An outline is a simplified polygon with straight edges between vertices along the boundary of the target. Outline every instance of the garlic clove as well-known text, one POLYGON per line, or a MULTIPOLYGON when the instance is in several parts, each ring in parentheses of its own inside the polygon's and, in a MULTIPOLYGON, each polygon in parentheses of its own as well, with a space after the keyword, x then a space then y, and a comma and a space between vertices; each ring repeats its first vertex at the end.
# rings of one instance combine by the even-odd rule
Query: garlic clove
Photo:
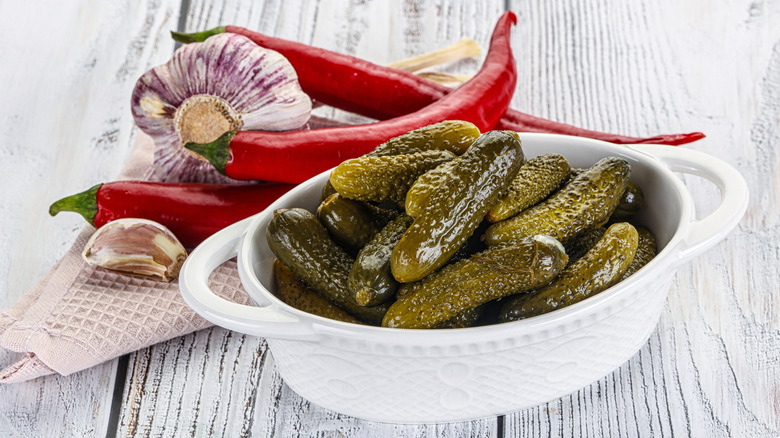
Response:
POLYGON ((98 229, 88 241, 82 254, 83 259, 90 264, 117 271, 159 278, 164 281, 170 281, 176 278, 183 263, 187 256, 186 250, 172 232, 162 225, 150 220, 131 218, 123 218, 108 223, 98 229))

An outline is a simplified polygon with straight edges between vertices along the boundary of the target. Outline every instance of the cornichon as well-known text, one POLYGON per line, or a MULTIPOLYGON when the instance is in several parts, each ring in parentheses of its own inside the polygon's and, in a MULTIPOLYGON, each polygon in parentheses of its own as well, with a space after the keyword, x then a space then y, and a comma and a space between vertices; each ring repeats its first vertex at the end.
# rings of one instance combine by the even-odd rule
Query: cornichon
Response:
POLYGON ((317 207, 316 216, 326 228, 334 241, 347 249, 357 251, 372 239, 381 228, 374 220, 370 213, 362 202, 344 198, 336 193, 331 195, 317 207))
POLYGON ((429 150, 445 150, 457 155, 463 154, 480 135, 480 131, 474 123, 458 120, 447 120, 419 128, 397 137, 391 139, 375 148, 369 155, 376 156, 399 155, 414 153, 429 150))
POLYGON ((353 294, 358 304, 365 306, 373 306, 390 300, 394 295, 398 287, 398 283, 392 275, 390 265, 390 258, 394 247, 398 242, 403 234, 414 220, 408 216, 403 214, 389 223, 369 242, 361 249, 349 273, 348 282, 348 288, 353 294))
POLYGON ((473 308, 495 299, 539 287, 549 282, 564 268, 568 259, 561 244, 551 237, 541 235, 506 244, 494 246, 461 261, 444 267, 434 275, 420 281, 420 286, 416 290, 393 303, 388 310, 381 324, 386 327, 407 328, 431 328, 449 320, 467 309, 473 308))
POLYGON ((606 231, 605 227, 600 226, 588 230, 576 238, 564 245, 568 256, 569 256, 569 264, 574 263, 587 253, 602 237, 606 231))
POLYGON ((298 277, 318 293, 359 319, 372 324, 380 322, 388 306, 363 307, 356 302, 347 288, 347 279, 354 260, 330 238, 326 229, 311 212, 300 208, 292 209, 281 209, 274 212, 274 217, 269 223, 266 230, 266 237, 269 247, 276 257, 298 277))
POLYGON ((294 273, 278 260, 274 260, 273 268, 277 290, 277 296, 285 303, 302 311, 327 318, 346 322, 362 324, 362 322, 321 296, 296 277, 294 273))
POLYGON ((492 131, 483 135, 462 155, 456 159, 457 163, 451 169, 451 181, 436 198, 447 202, 428 203, 423 212, 419 214, 393 250, 391 261, 392 274, 400 282, 417 281, 445 264, 473 233, 491 207, 515 177, 523 161, 523 154, 520 142, 510 135, 500 131, 492 131))
POLYGON ((545 234, 556 238, 564 244, 591 228, 605 224, 616 207, 628 183, 630 176, 630 167, 627 161, 618 157, 609 157, 601 160, 592 167, 581 173, 567 184, 544 201, 507 220, 495 223, 488 228, 484 236, 486 243, 491 245, 537 234, 545 234))
POLYGON ((643 192, 637 183, 632 179, 631 179, 621 197, 617 206, 610 219, 611 222, 619 222, 628 220, 639 211, 644 202, 644 196, 643 192))
POLYGON ((655 238, 651 232, 646 228, 642 227, 637 227, 638 237, 638 244, 635 256, 628 268, 621 279, 621 281, 625 279, 640 269, 656 256, 657 252, 655 238))
MULTIPOLYGON (((458 120, 447 120, 434 124, 425 126, 393 138, 382 144, 365 156, 373 156, 404 155, 430 150, 445 150, 457 155, 464 153, 473 142, 481 135, 477 126, 470 122, 458 120)), ((336 192, 329 180, 323 187, 321 201, 331 194, 336 192)))
POLYGON ((496 222, 510 218, 523 210, 540 202, 561 185, 569 177, 570 166, 567 160, 559 154, 547 154, 529 159, 521 168, 509 188, 507 194, 496 203, 487 214, 487 221, 496 222))
POLYGON ((546 313, 579 302, 608 288, 619 281, 634 258, 638 242, 638 234, 635 228, 627 222, 611 225, 596 245, 582 258, 565 268, 553 282, 535 291, 509 298, 503 306, 499 318, 503 322, 518 320, 546 313))
POLYGON ((404 155, 372 156, 364 156, 342 162, 332 172, 330 176, 330 182, 339 194, 350 199, 379 202, 390 201, 399 203, 404 201, 408 189, 420 175, 437 166, 456 157, 449 151, 430 150, 404 155))
POLYGON ((459 313, 452 318, 436 326, 435 328, 460 328, 473 327, 478 323, 484 312, 485 304, 465 310, 459 313))

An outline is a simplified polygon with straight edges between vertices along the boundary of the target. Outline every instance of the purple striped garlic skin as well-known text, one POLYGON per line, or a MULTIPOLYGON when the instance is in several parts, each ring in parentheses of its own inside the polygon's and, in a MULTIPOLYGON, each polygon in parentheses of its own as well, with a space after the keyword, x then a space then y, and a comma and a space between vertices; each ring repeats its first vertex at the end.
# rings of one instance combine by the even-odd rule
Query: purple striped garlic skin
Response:
POLYGON ((253 130, 282 131, 302 128, 309 119, 312 107, 310 98, 302 91, 295 71, 286 58, 274 51, 259 47, 245 36, 225 33, 210 37, 204 42, 185 45, 175 52, 170 61, 147 72, 138 80, 132 94, 131 109, 138 128, 155 139, 155 177, 162 181, 219 182, 233 181, 217 172, 209 162, 182 147, 187 140, 202 143, 211 142, 226 132, 233 130, 253 130))

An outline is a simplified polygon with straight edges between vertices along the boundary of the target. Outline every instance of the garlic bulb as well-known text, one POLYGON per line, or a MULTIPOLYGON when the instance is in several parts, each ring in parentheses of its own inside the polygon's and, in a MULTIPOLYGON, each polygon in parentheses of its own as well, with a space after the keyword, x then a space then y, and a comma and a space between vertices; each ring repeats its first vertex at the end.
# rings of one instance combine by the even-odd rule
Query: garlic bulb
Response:
POLYGON ((185 142, 207 143, 215 140, 226 132, 236 130, 253 130, 282 131, 300 128, 309 120, 312 105, 310 98, 301 90, 295 70, 285 57, 274 51, 260 47, 244 36, 226 33, 213 36, 201 43, 191 43, 177 50, 170 61, 147 72, 138 80, 132 95, 131 108, 136 124, 155 140, 155 167, 157 179, 163 181, 224 182, 233 181, 219 173, 198 154, 193 153, 182 147, 185 142))
POLYGON ((96 231, 88 241, 82 254, 83 258, 87 263, 109 269, 123 272, 156 277, 165 281, 170 281, 177 278, 180 269, 187 255, 186 250, 172 232, 159 223, 145 219, 123 218, 107 223, 96 231))

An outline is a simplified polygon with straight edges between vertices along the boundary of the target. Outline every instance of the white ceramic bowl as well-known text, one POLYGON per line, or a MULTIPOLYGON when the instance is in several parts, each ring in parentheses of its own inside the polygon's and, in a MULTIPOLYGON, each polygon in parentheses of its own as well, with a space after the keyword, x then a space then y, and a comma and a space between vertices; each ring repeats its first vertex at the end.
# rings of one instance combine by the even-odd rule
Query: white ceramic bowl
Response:
POLYGON ((586 167, 607 156, 621 156, 632 165, 632 178, 644 189, 645 205, 636 218, 654 232, 660 250, 656 258, 627 280, 582 302, 527 320, 474 328, 443 330, 411 330, 362 326, 321 318, 292 308, 273 296, 272 254, 266 243, 265 230, 275 208, 300 207, 315 210, 328 171, 293 189, 261 213, 218 232, 193 251, 179 274, 182 296, 194 310, 213 323, 239 332, 266 337, 281 376, 294 391, 316 404, 335 411, 365 419, 388 422, 417 423, 468 420, 512 412, 569 394, 605 376, 633 356, 644 345, 660 317, 675 268, 720 241, 734 228, 746 210, 748 195, 746 183, 739 173, 729 165, 706 154, 679 147, 659 146, 626 146, 573 137, 541 134, 520 134, 526 157, 555 152, 564 155, 574 167, 586 167), (221 299, 206 287, 208 275, 221 263, 236 256, 241 283, 257 306, 244 306, 221 299), (674 172, 697 174, 717 184, 723 197, 719 206, 704 219, 696 220, 692 196, 674 172))

